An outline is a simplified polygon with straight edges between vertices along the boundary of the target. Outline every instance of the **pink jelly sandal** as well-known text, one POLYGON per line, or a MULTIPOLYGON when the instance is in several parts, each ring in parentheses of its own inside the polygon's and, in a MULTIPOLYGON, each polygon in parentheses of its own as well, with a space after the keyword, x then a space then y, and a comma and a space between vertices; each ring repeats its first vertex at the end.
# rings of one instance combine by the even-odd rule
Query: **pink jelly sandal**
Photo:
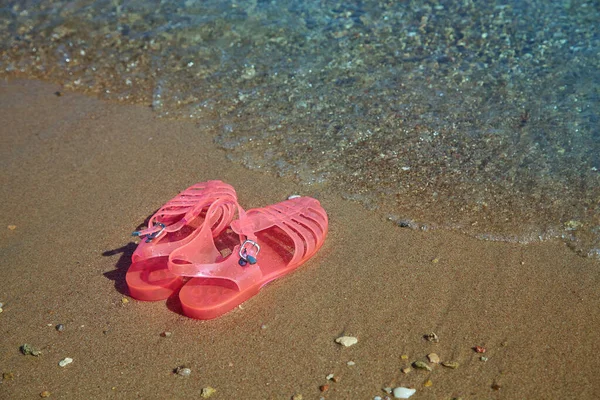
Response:
POLYGON ((269 282, 292 271, 312 256, 322 245, 326 236, 328 227, 328 219, 325 211, 317 200, 309 197, 298 197, 263 208, 244 211, 239 208, 240 218, 231 223, 232 230, 239 235, 239 240, 228 257, 223 257, 216 247, 206 228, 187 244, 173 251, 169 257, 168 268, 174 275, 194 277, 183 286, 179 294, 179 298, 185 315, 198 319, 212 319, 229 311, 259 292, 260 288, 269 282))
POLYGON ((228 227, 237 210, 237 197, 233 187, 220 181, 215 180, 196 184, 183 191, 164 205, 150 218, 147 229, 132 233, 143 238, 132 256, 132 263, 126 275, 126 280, 131 296, 139 300, 154 301, 168 298, 184 284, 183 277, 170 273, 167 267, 168 256, 176 249, 188 243, 205 227, 210 234, 216 236, 228 227), (209 207, 211 210, 211 218, 206 218, 209 207))

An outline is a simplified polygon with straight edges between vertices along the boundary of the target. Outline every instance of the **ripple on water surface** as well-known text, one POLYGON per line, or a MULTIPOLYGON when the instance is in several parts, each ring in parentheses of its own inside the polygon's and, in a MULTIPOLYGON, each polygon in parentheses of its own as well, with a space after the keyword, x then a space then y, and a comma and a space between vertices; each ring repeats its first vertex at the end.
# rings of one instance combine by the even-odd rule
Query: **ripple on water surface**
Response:
POLYGON ((488 239, 526 241, 562 236, 579 253, 600 257, 600 56, 600 13, 598 1, 565 1, 447 2, 425 1, 400 2, 282 1, 133 1, 128 2, 106 1, 34 1, 5 3, 0 10, 0 75, 25 75, 56 81, 70 88, 133 103, 151 104, 160 116, 195 118, 233 158, 250 168, 270 171, 314 185, 327 185, 372 208, 378 208, 402 225, 419 226, 407 220, 426 221, 488 239))

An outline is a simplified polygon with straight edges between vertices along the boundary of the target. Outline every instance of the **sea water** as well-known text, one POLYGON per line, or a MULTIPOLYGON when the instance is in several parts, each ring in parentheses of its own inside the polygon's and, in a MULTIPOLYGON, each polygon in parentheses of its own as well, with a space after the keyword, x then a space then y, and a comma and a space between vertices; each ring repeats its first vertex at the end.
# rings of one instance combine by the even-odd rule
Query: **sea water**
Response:
POLYGON ((528 242, 560 237, 581 255, 600 257, 600 3, 594 0, 458 1, 210 0, 150 0, 1 1, 0 6, 0 76, 32 76, 57 82, 67 88, 121 101, 150 105, 160 117, 191 118, 227 152, 229 158, 250 168, 290 177, 308 185, 327 187, 382 213, 401 226, 425 229, 435 227, 449 228, 486 239, 528 242))

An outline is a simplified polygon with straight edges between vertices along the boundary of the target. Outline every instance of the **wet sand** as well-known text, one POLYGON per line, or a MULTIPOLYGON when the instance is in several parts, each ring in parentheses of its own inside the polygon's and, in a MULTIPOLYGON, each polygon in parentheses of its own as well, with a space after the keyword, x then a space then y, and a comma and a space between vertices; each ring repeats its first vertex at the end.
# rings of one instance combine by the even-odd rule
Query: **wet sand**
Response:
POLYGON ((193 122, 155 119, 149 107, 117 104, 67 92, 55 85, 32 81, 15 80, 0 82, 2 191, 0 237, 2 251, 0 364, 3 374, 0 399, 32 399, 49 390, 51 398, 198 399, 203 387, 215 387, 214 399, 286 399, 301 393, 304 399, 372 399, 375 395, 385 396, 384 387, 408 386, 418 389, 412 399, 569 399, 599 399, 600 267, 598 261, 579 257, 558 240, 528 245, 480 241, 444 230, 419 231, 400 227, 386 221, 385 216, 344 200, 325 186, 298 186, 292 181, 246 169, 231 162, 193 122), (269 285, 240 308, 214 321, 196 321, 181 315, 175 298, 165 302, 122 301, 128 298, 124 278, 135 243, 130 234, 167 200, 193 183, 218 178, 235 186, 242 206, 250 208, 277 202, 296 192, 318 198, 330 216, 330 234, 321 252, 295 272, 269 285), (460 365, 456 370, 431 364, 432 372, 413 370, 405 375, 401 369, 433 352, 460 365), (344 349, 333 340, 342 334, 358 337, 358 344, 344 349), (24 356, 18 349, 25 342, 42 351, 40 357, 24 356), (188 378, 172 373, 178 365, 192 368, 188 378), (440 342, 427 342, 422 336, 434 331, 440 342), (73 363, 61 369, 57 362, 71 356, 73 363), (486 347, 483 354, 475 353, 473 346, 486 347), (338 378, 336 383, 325 378, 329 373, 338 378), (171 337, 160 337, 163 331, 173 332, 171 337), (63 333, 54 327, 64 323, 63 333))

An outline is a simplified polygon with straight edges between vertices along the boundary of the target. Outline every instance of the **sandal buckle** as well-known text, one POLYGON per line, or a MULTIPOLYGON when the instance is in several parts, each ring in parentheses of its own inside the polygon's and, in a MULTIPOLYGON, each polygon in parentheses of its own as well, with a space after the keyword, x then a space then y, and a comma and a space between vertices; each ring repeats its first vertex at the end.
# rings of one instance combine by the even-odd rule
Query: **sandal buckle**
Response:
POLYGON ((166 226, 165 224, 157 222, 156 223, 155 221, 154 226, 160 225, 160 230, 157 231, 150 234, 145 235, 143 234, 139 231, 135 231, 131 234, 134 236, 146 236, 145 242, 148 243, 150 242, 158 236, 165 230, 166 226))
POLYGON ((251 239, 246 239, 240 247, 239 253, 240 259, 239 263, 242 267, 248 263, 252 265, 257 262, 257 256, 260 250, 260 245, 254 241, 250 240, 251 239), (248 254, 248 250, 247 245, 248 245, 256 249, 253 255, 248 254))

